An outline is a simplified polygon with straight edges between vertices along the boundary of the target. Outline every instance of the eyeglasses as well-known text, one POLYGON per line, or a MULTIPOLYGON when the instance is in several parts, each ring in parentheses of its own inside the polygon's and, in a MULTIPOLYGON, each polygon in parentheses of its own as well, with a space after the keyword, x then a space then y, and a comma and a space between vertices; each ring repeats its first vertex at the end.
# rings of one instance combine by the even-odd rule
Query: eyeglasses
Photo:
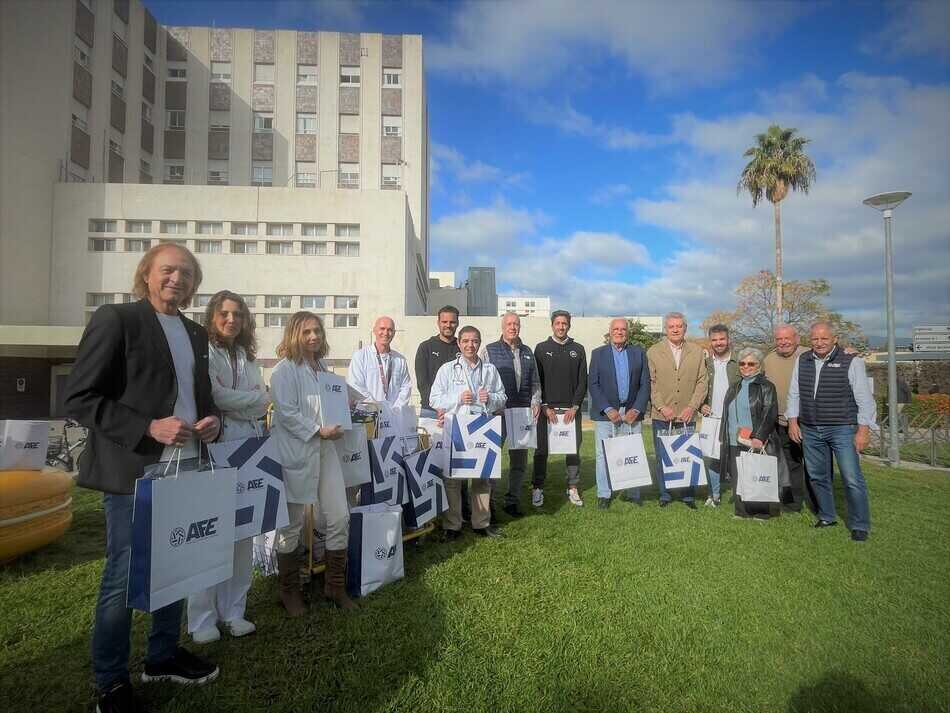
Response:
POLYGON ((738 362, 739 366, 743 366, 750 367, 758 366, 758 362, 743 361, 739 361, 741 362, 738 362))

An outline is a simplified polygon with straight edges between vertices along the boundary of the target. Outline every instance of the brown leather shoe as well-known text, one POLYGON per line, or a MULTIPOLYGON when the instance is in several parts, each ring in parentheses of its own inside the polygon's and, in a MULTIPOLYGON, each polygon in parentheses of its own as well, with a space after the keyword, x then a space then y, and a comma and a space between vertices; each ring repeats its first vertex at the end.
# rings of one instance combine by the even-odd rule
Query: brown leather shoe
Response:
POLYGON ((299 559, 296 553, 290 553, 284 554, 278 553, 278 575, 280 600, 289 618, 299 617, 306 613, 307 609, 303 596, 300 580, 299 559))
POLYGON ((326 564, 324 596, 333 604, 339 608, 346 610, 356 609, 358 607, 346 593, 346 572, 347 550, 332 550, 326 549, 326 564))

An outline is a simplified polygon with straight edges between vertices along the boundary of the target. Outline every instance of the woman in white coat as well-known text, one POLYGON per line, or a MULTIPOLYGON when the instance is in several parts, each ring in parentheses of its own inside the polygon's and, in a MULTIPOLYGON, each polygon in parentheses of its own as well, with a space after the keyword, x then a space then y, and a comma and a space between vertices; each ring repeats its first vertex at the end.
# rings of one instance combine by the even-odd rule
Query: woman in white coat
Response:
MULTIPOLYGON (((256 347, 255 325, 244 299, 237 294, 224 290, 213 295, 206 308, 206 325, 209 336, 209 371, 213 399, 221 414, 222 427, 220 441, 227 441, 263 435, 260 420, 266 413, 271 400, 264 386, 259 366, 255 363, 256 347)), ((234 638, 255 632, 256 626, 245 618, 246 600, 252 577, 252 537, 235 542, 232 578, 188 597, 188 630, 196 643, 207 643, 220 639, 219 622, 223 622, 234 638)))
POLYGON ((349 515, 343 477, 340 447, 343 431, 340 426, 320 426, 320 379, 328 371, 322 361, 329 351, 322 320, 311 312, 302 311, 291 315, 276 353, 282 358, 270 376, 274 405, 272 432, 281 454, 288 505, 289 525, 277 531, 277 559, 281 602, 290 617, 300 616, 306 611, 299 576, 299 562, 296 554, 307 506, 316 503, 326 522, 326 555, 325 596, 340 608, 351 609, 356 606, 346 594, 345 577, 349 515))

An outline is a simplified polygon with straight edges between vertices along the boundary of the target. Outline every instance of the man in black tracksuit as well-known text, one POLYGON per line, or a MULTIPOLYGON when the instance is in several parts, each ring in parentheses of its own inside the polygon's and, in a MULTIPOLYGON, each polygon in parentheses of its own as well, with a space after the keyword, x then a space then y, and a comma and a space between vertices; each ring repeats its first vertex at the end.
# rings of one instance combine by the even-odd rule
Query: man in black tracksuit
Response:
POLYGON ((442 365, 455 359, 461 355, 455 335, 459 321, 458 310, 451 306, 445 306, 439 312, 437 319, 439 333, 420 344, 415 357, 415 372, 417 385, 421 398, 421 408, 430 409, 430 391, 437 372, 442 365))
MULTIPOLYGON (((534 353, 542 388, 542 412, 550 423, 555 423, 557 415, 563 414, 566 425, 576 421, 577 454, 566 455, 567 491, 569 501, 576 506, 583 506, 578 490, 580 475, 580 449, 582 437, 581 406, 586 396, 588 375, 586 353, 584 347, 567 336, 570 326, 571 316, 569 312, 559 310, 552 313, 552 336, 536 346, 534 353)), ((543 488, 547 474, 548 442, 547 430, 542 421, 539 425, 537 437, 537 448, 534 455, 532 505, 540 508, 543 504, 543 488)))

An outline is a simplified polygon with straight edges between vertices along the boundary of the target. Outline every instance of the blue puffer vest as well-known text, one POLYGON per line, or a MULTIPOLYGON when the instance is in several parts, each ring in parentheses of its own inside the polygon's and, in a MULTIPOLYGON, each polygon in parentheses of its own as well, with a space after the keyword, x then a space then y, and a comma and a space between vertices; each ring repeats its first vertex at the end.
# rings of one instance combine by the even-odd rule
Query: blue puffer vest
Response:
POLYGON ((518 348, 518 353, 521 365, 521 389, 516 388, 514 365, 514 356, 511 350, 502 339, 486 346, 490 362, 497 368, 505 389, 507 397, 506 408, 527 407, 531 405, 531 396, 532 386, 537 378, 535 360, 531 349, 521 343, 518 348))

